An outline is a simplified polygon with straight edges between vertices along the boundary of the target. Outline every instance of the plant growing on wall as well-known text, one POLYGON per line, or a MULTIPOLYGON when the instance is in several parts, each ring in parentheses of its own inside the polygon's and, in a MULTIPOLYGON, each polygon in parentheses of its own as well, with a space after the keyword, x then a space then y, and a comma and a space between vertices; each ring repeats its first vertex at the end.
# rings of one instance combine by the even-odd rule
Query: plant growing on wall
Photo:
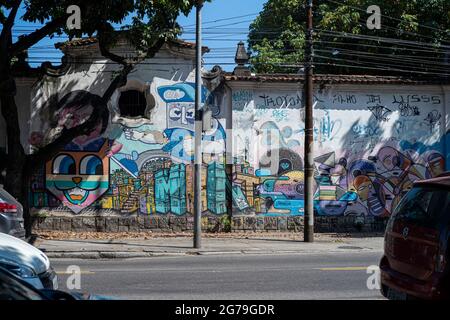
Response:
POLYGON ((106 128, 106 105, 115 90, 126 82, 127 76, 143 58, 152 57, 166 41, 177 37, 181 30, 175 19, 181 14, 187 15, 196 4, 197 0, 103 0, 97 1, 81 0, 0 0, 0 105, 2 115, 6 122, 7 142, 5 188, 23 204, 27 235, 31 234, 31 225, 28 202, 28 187, 31 174, 51 158, 68 143, 78 137, 88 135, 102 123, 103 132, 106 128), (99 103, 86 120, 73 127, 54 134, 52 139, 29 155, 25 151, 20 139, 21 135, 18 110, 16 102, 16 92, 15 69, 26 51, 44 38, 67 33, 68 37, 96 36, 102 55, 122 67, 113 78, 101 98, 106 103, 99 103), (120 24, 126 31, 120 33, 128 38, 136 47, 140 54, 133 58, 117 55, 110 50, 117 40, 118 35, 113 24, 120 24), (35 31, 23 34, 16 39, 13 34, 18 21, 32 22, 41 25, 35 31), (73 21, 73 14, 78 12, 67 8, 79 8, 80 21, 73 21), (125 26, 124 22, 126 17, 131 17, 131 23, 125 26))
POLYGON ((220 223, 222 230, 222 231, 227 232, 231 232, 232 227, 231 223, 231 219, 229 215, 224 215, 219 219, 220 223))

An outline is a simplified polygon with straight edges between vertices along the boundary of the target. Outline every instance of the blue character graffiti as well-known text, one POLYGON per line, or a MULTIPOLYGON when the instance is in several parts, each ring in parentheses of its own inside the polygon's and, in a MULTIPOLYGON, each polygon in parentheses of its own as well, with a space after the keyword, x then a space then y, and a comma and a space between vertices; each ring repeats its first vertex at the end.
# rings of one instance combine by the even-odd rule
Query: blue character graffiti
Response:
MULTIPOLYGON (((194 161, 193 143, 194 135, 195 109, 195 88, 193 83, 178 83, 172 85, 162 86, 157 89, 159 95, 166 104, 166 110, 167 126, 163 133, 169 141, 164 146, 162 150, 167 153, 176 160, 185 163, 190 163, 194 161)), ((213 128, 203 136, 203 141, 214 143, 222 141, 224 143, 226 136, 225 130, 217 119, 213 119, 213 128)), ((203 87, 202 96, 202 104, 207 100, 207 90, 203 87)))
POLYGON ((169 157, 161 149, 164 144, 167 143, 167 140, 160 131, 156 130, 151 126, 147 125, 143 125, 138 128, 130 128, 126 127, 122 128, 118 131, 116 139, 110 150, 110 155, 111 159, 119 168, 124 170, 134 178, 138 178, 138 177, 143 165, 152 158, 157 157, 169 157))

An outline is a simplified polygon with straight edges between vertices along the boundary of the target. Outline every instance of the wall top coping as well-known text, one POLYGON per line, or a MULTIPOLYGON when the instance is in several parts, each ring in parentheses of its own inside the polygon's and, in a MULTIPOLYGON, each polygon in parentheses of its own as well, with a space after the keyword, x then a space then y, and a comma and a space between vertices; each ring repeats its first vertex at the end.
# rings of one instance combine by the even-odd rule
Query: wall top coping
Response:
MULTIPOLYGON (((352 75, 341 75, 319 74, 314 76, 314 82, 321 84, 358 84, 362 85, 369 84, 392 84, 415 85, 421 84, 422 85, 434 85, 438 84, 440 85, 449 84, 450 81, 445 79, 438 79, 424 78, 414 79, 405 77, 393 76, 352 75)), ((273 83, 303 83, 305 80, 305 76, 300 74, 253 74, 248 76, 240 75, 236 75, 224 72, 223 77, 224 81, 232 82, 236 81, 243 82, 257 82, 262 83, 266 82, 273 83)))
MULTIPOLYGON (((98 39, 94 37, 87 38, 82 38, 74 39, 69 41, 57 43, 55 44, 55 48, 60 50, 65 51, 72 48, 94 45, 98 43, 98 39)), ((169 45, 176 46, 181 48, 190 49, 196 49, 196 43, 189 42, 179 39, 175 40, 171 40, 167 42, 169 45)), ((203 53, 208 53, 210 50, 207 46, 202 47, 203 53)))

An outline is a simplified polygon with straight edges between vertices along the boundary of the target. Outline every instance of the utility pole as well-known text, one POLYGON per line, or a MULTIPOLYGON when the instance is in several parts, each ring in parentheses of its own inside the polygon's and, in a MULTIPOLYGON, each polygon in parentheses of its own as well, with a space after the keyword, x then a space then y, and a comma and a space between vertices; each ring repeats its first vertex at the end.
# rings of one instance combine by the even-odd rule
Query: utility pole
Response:
POLYGON ((196 74, 195 83, 196 87, 195 94, 195 116, 194 159, 194 244, 194 248, 198 249, 201 248, 201 220, 202 208, 201 197, 202 153, 202 141, 203 127, 202 123, 203 113, 201 109, 202 89, 202 79, 201 75, 202 63, 202 55, 201 12, 203 5, 203 0, 198 0, 196 7, 196 74))
POLYGON ((307 11, 307 36, 305 62, 306 62, 305 71, 305 84, 304 88, 305 92, 305 142, 304 151, 305 162, 304 193, 304 242, 314 242, 314 213, 313 198, 314 192, 313 188, 314 176, 314 168, 313 149, 314 145, 313 128, 313 49, 313 0, 308 0, 307 11))

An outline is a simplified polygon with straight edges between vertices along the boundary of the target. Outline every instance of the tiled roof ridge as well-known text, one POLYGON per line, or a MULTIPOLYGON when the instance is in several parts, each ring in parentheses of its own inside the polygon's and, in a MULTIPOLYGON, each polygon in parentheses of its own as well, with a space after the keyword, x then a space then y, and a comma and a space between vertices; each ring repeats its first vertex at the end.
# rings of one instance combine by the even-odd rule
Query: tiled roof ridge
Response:
MULTIPOLYGON (((441 78, 414 78, 401 76, 367 75, 349 75, 327 74, 317 74, 313 76, 316 82, 333 83, 348 83, 371 84, 375 83, 390 84, 424 84, 449 83, 448 80, 441 78)), ((255 74, 243 76, 241 75, 235 75, 232 73, 224 72, 223 76, 226 81, 244 81, 267 82, 304 82, 305 76, 301 74, 255 74)))
MULTIPOLYGON (((68 48, 79 47, 94 44, 98 42, 98 39, 95 37, 87 37, 85 38, 80 38, 69 40, 70 41, 60 42, 55 44, 55 48, 63 50, 63 49, 68 48)), ((181 47, 194 49, 197 45, 195 43, 186 41, 181 39, 176 39, 167 41, 171 44, 173 44, 181 47)), ((209 52, 209 48, 205 46, 204 45, 203 50, 209 52)))

